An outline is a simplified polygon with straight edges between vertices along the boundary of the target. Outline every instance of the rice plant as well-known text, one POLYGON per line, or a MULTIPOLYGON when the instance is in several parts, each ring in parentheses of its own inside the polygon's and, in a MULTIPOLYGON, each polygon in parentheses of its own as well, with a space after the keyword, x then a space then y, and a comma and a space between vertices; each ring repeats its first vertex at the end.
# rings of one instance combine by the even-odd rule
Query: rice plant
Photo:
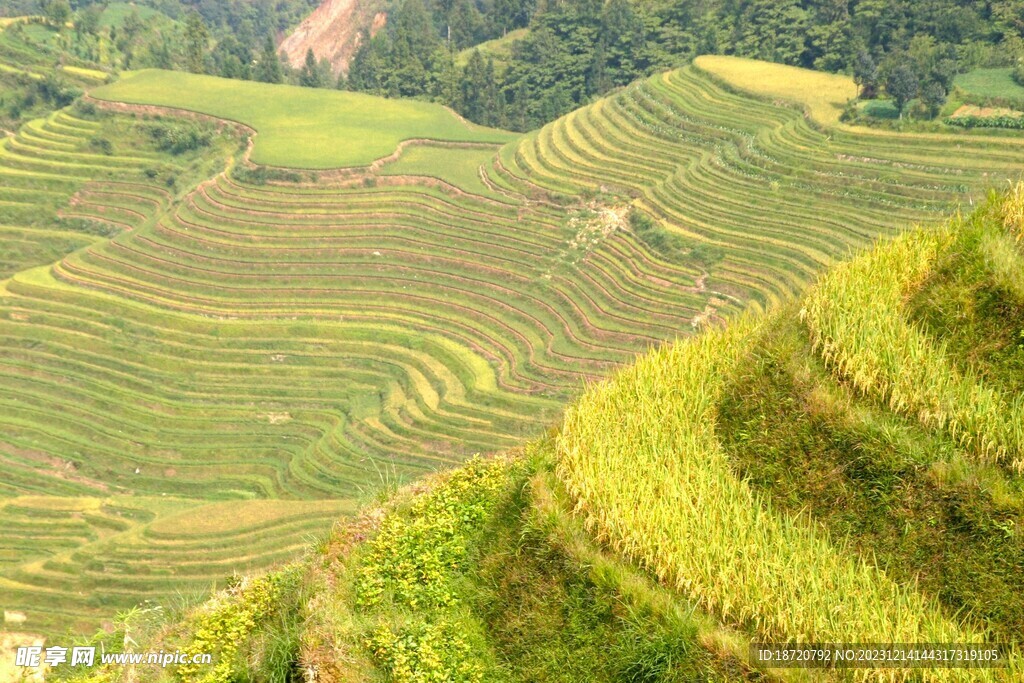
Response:
POLYGON ((937 231, 915 231, 833 270, 807 295, 801 314, 816 351, 837 374, 866 394, 878 396, 895 411, 916 417, 923 424, 947 431, 980 461, 1003 463, 1021 469, 1024 464, 1024 406, 1020 397, 1010 397, 985 384, 968 369, 955 369, 947 357, 942 344, 908 321, 904 311, 904 302, 932 273, 940 257, 952 246, 961 218, 952 225, 937 231))
MULTIPOLYGON (((981 640, 984 632, 945 619, 937 605, 908 586, 897 585, 868 561, 854 559, 806 519, 778 515, 733 474, 715 435, 715 408, 724 379, 752 335, 753 325, 747 322, 654 352, 614 378, 593 388, 569 410, 556 446, 559 458, 557 471, 593 531, 620 552, 644 564, 660 578, 723 619, 779 641, 828 642, 961 642, 981 640)), ((976 671, 926 671, 924 680, 992 680, 996 674, 976 671)), ((914 673, 894 670, 885 674, 875 671, 862 674, 864 679, 916 680, 914 673)))

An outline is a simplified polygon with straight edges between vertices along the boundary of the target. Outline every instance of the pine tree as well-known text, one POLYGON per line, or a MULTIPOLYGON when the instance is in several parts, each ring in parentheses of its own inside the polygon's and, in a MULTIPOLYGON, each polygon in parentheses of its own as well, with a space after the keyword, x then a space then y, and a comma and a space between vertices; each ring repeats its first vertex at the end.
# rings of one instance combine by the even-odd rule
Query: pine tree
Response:
POLYGON ((310 47, 305 56, 305 61, 299 76, 299 84, 305 87, 323 87, 327 84, 322 80, 322 73, 314 53, 310 47))
POLYGON ((484 97, 487 86, 486 79, 486 66, 482 55, 479 50, 474 50, 471 54, 462 75, 459 109, 463 116, 474 122, 482 123, 484 118, 484 97))
POLYGON ((281 83, 283 80, 283 69, 274 44, 273 38, 268 34, 256 70, 255 76, 258 81, 270 83, 281 83))
POLYGON ((921 100, 927 110, 928 114, 930 118, 935 118, 947 100, 947 92, 944 86, 938 81, 930 81, 921 88, 921 100))
POLYGON ((201 16, 197 11, 193 10, 188 15, 185 28, 185 49, 186 69, 193 73, 206 73, 205 58, 210 36, 209 32, 201 16))

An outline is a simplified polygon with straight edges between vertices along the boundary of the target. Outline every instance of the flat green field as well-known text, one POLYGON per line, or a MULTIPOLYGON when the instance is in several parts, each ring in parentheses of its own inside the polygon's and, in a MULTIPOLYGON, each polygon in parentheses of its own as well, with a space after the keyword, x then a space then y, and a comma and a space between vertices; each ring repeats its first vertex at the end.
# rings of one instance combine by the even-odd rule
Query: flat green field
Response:
POLYGON ((254 162, 267 165, 313 169, 324 169, 366 165, 393 152, 401 141, 412 139, 463 142, 507 142, 514 135, 465 122, 448 109, 434 104, 402 100, 387 100, 362 94, 242 81, 160 70, 145 70, 126 74, 118 82, 91 91, 94 98, 137 104, 174 107, 247 124, 258 132, 252 158, 254 162))
POLYGON ((1012 68, 994 68, 990 69, 979 69, 957 76, 954 84, 971 95, 988 98, 1006 98, 1024 101, 1024 87, 1012 79, 1012 68))

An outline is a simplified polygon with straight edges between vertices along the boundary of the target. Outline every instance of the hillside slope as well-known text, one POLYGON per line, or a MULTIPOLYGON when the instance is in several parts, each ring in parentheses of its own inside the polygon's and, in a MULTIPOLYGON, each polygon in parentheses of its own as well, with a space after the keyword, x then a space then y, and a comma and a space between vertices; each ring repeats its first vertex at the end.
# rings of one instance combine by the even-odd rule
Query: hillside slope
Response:
POLYGON ((162 648, 218 653, 215 669, 179 668, 179 681, 269 680, 292 672, 308 681, 596 681, 783 680, 1020 681, 1024 561, 1021 417, 1024 311, 1024 184, 1006 197, 993 197, 972 216, 904 235, 833 269, 801 301, 767 316, 753 316, 650 353, 612 378, 592 386, 571 406, 558 432, 509 455, 426 480, 345 523, 303 562, 238 586, 180 620, 134 627, 162 648), (1002 644, 1000 668, 772 669, 755 660, 751 641, 1002 644))
POLYGON ((308 50, 312 50, 317 59, 325 59, 329 61, 335 74, 346 73, 350 61, 360 46, 365 34, 372 36, 383 27, 387 19, 386 9, 389 4, 384 0, 325 0, 280 43, 279 48, 293 67, 302 68, 308 50))

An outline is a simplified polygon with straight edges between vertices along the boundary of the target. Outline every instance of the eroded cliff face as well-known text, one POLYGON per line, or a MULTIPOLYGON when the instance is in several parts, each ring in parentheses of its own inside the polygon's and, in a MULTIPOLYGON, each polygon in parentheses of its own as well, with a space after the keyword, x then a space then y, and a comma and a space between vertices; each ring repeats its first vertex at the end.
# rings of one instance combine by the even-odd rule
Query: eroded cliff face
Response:
POLYGON ((324 0, 281 44, 278 49, 285 53, 290 63, 297 68, 303 65, 307 50, 312 49, 317 58, 329 60, 335 74, 347 73, 350 60, 357 50, 367 31, 373 36, 387 24, 387 0, 324 0))

